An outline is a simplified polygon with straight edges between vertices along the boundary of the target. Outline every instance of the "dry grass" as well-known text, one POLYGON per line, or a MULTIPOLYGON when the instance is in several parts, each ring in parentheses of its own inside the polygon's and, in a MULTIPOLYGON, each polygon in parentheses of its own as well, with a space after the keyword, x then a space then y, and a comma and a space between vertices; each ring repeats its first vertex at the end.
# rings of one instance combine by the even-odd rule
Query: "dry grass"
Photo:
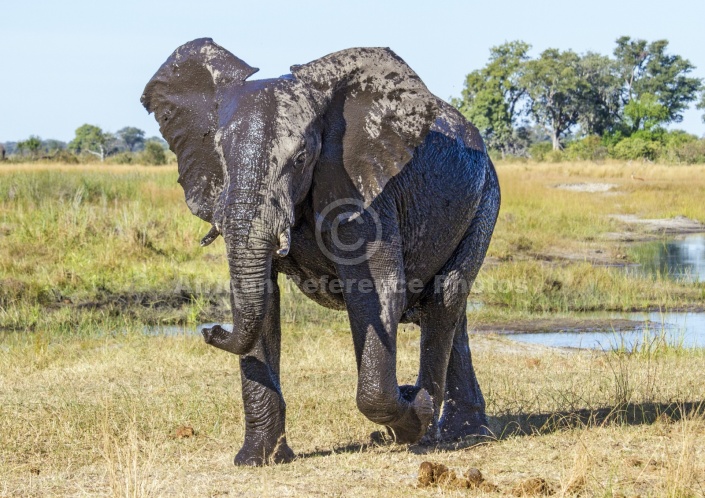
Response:
MULTIPOLYGON (((485 391, 497 441, 453 451, 370 445, 368 434, 378 428, 356 411, 354 398, 355 370, 350 334, 342 328, 314 328, 305 332, 286 326, 283 353, 283 383, 288 403, 288 436, 299 457, 293 464, 262 469, 235 468, 231 461, 244 434, 236 357, 208 347, 197 336, 147 337, 137 331, 115 336, 58 339, 39 334, 5 337, 0 354, 0 432, 0 495, 216 496, 221 494, 391 496, 438 494, 438 489, 415 489, 417 468, 423 460, 437 461, 460 471, 475 466, 503 495, 530 477, 542 477, 561 493, 579 488, 588 495, 625 494, 695 496, 705 490, 705 420, 700 416, 679 417, 678 402, 701 401, 705 374, 705 353, 685 350, 657 350, 635 355, 556 351, 492 337, 472 337, 476 369, 485 391), (653 403, 675 406, 674 420, 664 416, 654 421, 653 403), (181 426, 194 427, 194 437, 176 437, 181 426), (619 416, 627 401, 632 415, 619 416), (628 370, 628 379, 615 373, 628 370), (530 435, 516 433, 520 427, 530 435)), ((418 329, 408 327, 400 335, 399 382, 414 382, 417 365, 418 329)))

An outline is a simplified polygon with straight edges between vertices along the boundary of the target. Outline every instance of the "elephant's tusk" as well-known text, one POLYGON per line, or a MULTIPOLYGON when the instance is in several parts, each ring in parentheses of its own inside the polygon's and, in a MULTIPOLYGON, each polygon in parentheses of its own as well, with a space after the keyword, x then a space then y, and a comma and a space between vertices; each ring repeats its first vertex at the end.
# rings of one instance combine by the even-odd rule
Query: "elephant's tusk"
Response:
POLYGON ((291 235, 291 230, 292 229, 288 228, 280 234, 279 239, 279 248, 276 253, 280 257, 284 257, 288 255, 290 249, 291 235))
POLYGON ((202 238, 200 242, 200 246, 203 247, 210 245, 213 241, 217 239, 217 237, 221 235, 218 229, 214 226, 213 226, 207 234, 202 238))

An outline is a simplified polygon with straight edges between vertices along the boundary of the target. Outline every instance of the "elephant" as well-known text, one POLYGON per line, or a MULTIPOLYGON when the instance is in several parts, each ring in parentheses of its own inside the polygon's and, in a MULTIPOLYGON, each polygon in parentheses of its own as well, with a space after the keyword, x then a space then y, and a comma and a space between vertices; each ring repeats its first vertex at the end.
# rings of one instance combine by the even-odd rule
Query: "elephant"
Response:
POLYGON ((223 236, 229 269, 233 330, 217 325, 202 330, 206 343, 239 356, 245 421, 244 443, 235 458, 235 465, 260 465, 289 462, 296 456, 286 441, 284 400, 280 380, 280 273, 289 276, 309 298, 328 308, 348 311, 357 368, 356 408, 371 421, 385 427, 395 442, 405 444, 456 440, 475 435, 487 435, 484 399, 473 368, 467 329, 467 297, 486 254, 501 203, 497 174, 477 129, 453 107, 431 93, 416 73, 389 48, 350 48, 292 68, 290 74, 270 79, 248 80, 257 70, 206 37, 179 46, 146 84, 141 100, 148 113, 154 113, 162 134, 177 157, 179 178, 190 212, 212 226, 201 242, 203 246, 223 236), (420 325, 420 366, 416 385, 398 385, 396 373, 396 336, 400 322, 420 325))

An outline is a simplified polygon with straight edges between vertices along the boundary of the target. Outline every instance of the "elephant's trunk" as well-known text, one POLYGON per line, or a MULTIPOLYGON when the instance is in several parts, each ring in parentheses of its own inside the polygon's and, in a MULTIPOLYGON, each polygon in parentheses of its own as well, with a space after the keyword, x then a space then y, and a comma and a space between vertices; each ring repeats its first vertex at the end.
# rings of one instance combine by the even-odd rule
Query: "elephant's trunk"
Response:
POLYGON ((231 302, 233 318, 233 332, 228 332, 218 326, 202 331, 206 342, 225 351, 240 355, 248 353, 254 346, 261 333, 272 287, 275 283, 271 281, 271 258, 275 248, 272 237, 263 237, 250 234, 244 238, 239 238, 226 229, 224 235, 227 247, 227 253, 230 272, 231 302))
MULTIPOLYGON (((290 246, 290 228, 274 220, 264 221, 256 217, 248 223, 243 223, 243 217, 235 217, 223 229, 223 234, 226 244, 230 272, 231 302, 233 318, 233 331, 229 332, 219 326, 203 330, 205 341, 209 344, 229 352, 240 355, 246 354, 254 347, 262 332, 269 303, 269 298, 277 283, 272 280, 272 258, 275 253, 279 257, 284 257, 288 254, 290 246)), ((244 212, 241 205, 241 209, 235 208, 233 213, 244 212)))

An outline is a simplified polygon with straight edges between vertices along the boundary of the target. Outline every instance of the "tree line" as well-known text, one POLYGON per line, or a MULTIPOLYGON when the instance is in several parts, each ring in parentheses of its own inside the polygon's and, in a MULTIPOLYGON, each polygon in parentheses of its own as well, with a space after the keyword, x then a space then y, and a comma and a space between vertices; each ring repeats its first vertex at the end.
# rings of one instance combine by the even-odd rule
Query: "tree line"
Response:
MULTIPOLYGON (((668 126, 682 121, 684 112, 692 104, 705 111, 705 86, 702 79, 692 76, 695 66, 682 56, 669 53, 667 40, 648 41, 625 36, 618 39, 611 56, 590 52, 579 54, 571 50, 547 49, 534 59, 528 56, 532 46, 522 40, 513 41, 491 48, 487 65, 467 74, 461 96, 451 100, 461 113, 477 126, 491 153, 506 156, 528 156, 538 160, 583 159, 598 159, 602 158, 660 160, 671 162, 705 163, 705 140, 679 130, 668 130, 668 126)), ((96 125, 85 124, 76 129, 74 140, 68 143, 31 136, 24 141, 0 143, 0 159, 19 160, 48 159, 75 162, 89 158, 118 163, 140 162, 150 164, 161 164, 175 160, 165 141, 158 137, 145 138, 145 132, 135 127, 127 126, 114 133, 106 132, 96 125)))
POLYGON ((693 103, 705 110, 705 87, 702 79, 691 76, 695 66, 682 56, 669 53, 667 40, 648 41, 625 36, 617 39, 612 57, 591 52, 579 54, 571 50, 547 49, 534 59, 529 56, 531 46, 523 41, 512 41, 492 48, 487 65, 467 75, 461 97, 451 101, 462 114, 477 126, 491 151, 502 155, 531 156, 538 159, 568 157, 582 159, 610 156, 621 159, 663 159, 681 162, 705 162, 705 141, 682 131, 667 131, 667 126, 682 121, 684 111, 693 103))
POLYGON ((6 159, 13 161, 52 160, 73 163, 96 159, 120 164, 137 163, 156 165, 165 164, 173 159, 173 155, 168 149, 167 143, 161 137, 152 137, 146 138, 143 130, 130 126, 126 126, 114 133, 108 132, 95 125, 85 124, 76 129, 74 138, 68 143, 53 139, 42 139, 37 136, 31 136, 26 140, 1 144, 6 159))

